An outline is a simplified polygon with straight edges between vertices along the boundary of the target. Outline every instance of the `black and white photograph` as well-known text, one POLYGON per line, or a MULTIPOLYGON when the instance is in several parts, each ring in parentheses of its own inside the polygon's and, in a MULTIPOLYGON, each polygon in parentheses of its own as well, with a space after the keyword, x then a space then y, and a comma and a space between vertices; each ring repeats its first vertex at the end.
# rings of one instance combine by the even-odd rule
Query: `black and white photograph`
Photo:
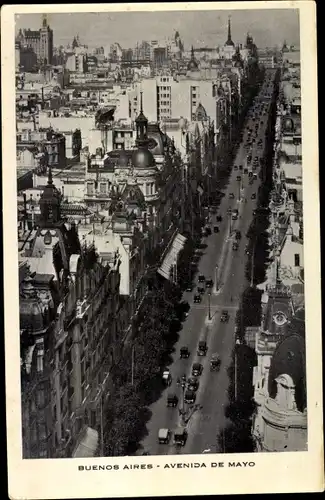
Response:
MULTIPOLYGON (((298 8, 258 8, 259 2, 251 2, 249 11, 235 5, 204 4, 204 9, 171 9, 168 3, 164 9, 132 10, 96 11, 90 7, 82 13, 72 4, 69 12, 43 10, 14 12, 14 37, 5 42, 14 46, 15 149, 10 164, 16 196, 10 203, 16 222, 11 250, 12 292, 18 296, 17 325, 7 335, 16 336, 19 382, 20 459, 81 459, 83 470, 91 470, 100 458, 125 457, 139 469, 156 457, 174 456, 183 468, 193 469, 213 455, 216 465, 227 457, 227 467, 253 467, 260 453, 309 452, 309 423, 308 336, 312 333, 305 324, 307 275, 306 233, 305 190, 302 177, 309 175, 302 131, 306 100, 302 103, 301 13, 298 8)), ((313 283, 309 281, 308 290, 313 294, 313 283)), ((317 210, 314 223, 319 231, 317 210)), ((317 158, 313 167, 317 177, 317 158)))

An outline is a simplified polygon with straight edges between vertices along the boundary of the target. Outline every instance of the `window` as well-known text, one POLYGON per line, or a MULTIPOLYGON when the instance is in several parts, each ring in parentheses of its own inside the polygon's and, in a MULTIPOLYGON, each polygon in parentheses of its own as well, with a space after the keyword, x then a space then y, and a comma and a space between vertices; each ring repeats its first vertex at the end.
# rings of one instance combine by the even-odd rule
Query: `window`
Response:
POLYGON ((295 267, 299 267, 300 265, 300 256, 299 254, 295 254, 294 257, 295 267))
POLYGON ((100 183, 100 193, 106 193, 107 189, 107 184, 105 183, 100 183))
POLYGON ((94 193, 94 187, 93 183, 87 183, 87 195, 93 195, 94 193))

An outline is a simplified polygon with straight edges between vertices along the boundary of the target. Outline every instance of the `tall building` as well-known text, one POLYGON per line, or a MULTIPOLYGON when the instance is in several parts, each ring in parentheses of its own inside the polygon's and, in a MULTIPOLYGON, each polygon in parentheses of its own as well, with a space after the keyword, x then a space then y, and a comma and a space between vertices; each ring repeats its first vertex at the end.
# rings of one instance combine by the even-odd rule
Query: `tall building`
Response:
POLYGON ((31 48, 35 53, 37 57, 37 63, 47 65, 52 64, 53 52, 53 32, 48 25, 46 15, 44 15, 43 18, 42 27, 38 30, 29 30, 31 29, 20 30, 17 39, 20 42, 21 46, 25 46, 31 48))
POLYGON ((113 363, 118 336, 117 318, 119 291, 119 258, 114 252, 99 256, 93 245, 79 240, 76 225, 63 219, 61 212, 61 195, 54 186, 50 168, 48 182, 40 198, 40 218, 36 228, 19 233, 20 255, 20 315, 23 458, 64 458, 84 456, 82 449, 86 444, 91 457, 97 453, 103 442, 105 407, 110 391, 110 369, 113 363))

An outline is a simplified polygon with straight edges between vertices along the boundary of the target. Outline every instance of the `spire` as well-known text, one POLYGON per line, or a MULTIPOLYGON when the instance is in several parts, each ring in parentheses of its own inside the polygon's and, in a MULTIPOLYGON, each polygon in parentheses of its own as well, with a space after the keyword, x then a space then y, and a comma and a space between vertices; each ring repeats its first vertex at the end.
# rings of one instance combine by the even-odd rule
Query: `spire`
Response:
POLYGON ((231 34, 231 18, 229 15, 228 20, 228 40, 227 38, 228 43, 232 41, 231 34))
POLYGON ((135 121, 136 123, 136 143, 138 148, 146 148, 148 143, 147 133, 148 121, 146 117, 143 112, 143 93, 144 92, 140 91, 140 112, 138 116, 135 121))
POLYGON ((228 35, 227 40, 225 44, 227 46, 234 46, 234 42, 232 41, 231 30, 231 16, 229 16, 228 19, 228 35))
POLYGON ((42 16, 42 24, 43 28, 48 26, 47 17, 46 13, 45 15, 44 13, 42 16))

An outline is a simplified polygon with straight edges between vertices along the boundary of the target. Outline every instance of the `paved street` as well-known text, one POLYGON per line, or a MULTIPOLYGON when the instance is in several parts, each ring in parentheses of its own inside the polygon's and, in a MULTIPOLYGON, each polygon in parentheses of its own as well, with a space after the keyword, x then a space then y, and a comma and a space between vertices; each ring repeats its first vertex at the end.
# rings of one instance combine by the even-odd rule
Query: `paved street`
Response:
MULTIPOLYGON (((153 415, 147 426, 148 434, 142 443, 143 449, 153 455, 159 455, 180 453, 185 454, 195 454, 205 452, 223 452, 218 448, 216 437, 225 425, 224 409, 227 404, 227 392, 229 384, 227 369, 230 363, 234 341, 235 317, 241 294, 246 287, 245 268, 246 259, 245 248, 247 242, 246 235, 252 219, 252 211, 255 207, 257 200, 251 200, 252 192, 257 194, 259 179, 249 186, 248 175, 241 171, 233 169, 218 212, 224 219, 218 224, 221 231, 202 240, 207 246, 204 250, 198 266, 198 274, 203 274, 215 282, 217 277, 219 291, 213 290, 210 301, 211 322, 208 318, 208 297, 206 292, 200 304, 193 304, 194 291, 184 293, 183 299, 189 302, 191 308, 188 316, 183 325, 170 368, 173 379, 171 387, 165 390, 160 399, 150 407, 153 415), (181 424, 178 408, 174 409, 166 406, 167 394, 174 391, 179 397, 179 408, 182 408, 182 388, 175 382, 185 374, 188 378, 191 374, 191 367, 195 361, 203 363, 203 372, 199 379, 196 403, 201 406, 192 414, 187 424, 188 438, 185 446, 177 450, 172 441, 167 445, 158 444, 158 432, 160 428, 167 428, 173 431, 181 424), (229 207, 239 209, 239 219, 232 222, 232 230, 240 230, 242 235, 237 252, 232 247, 234 236, 229 237, 230 217, 227 213, 229 207), (199 338, 207 331, 208 351, 206 357, 198 357, 196 351, 199 338), (216 352, 221 356, 220 372, 210 372, 210 363, 211 355, 216 352), (187 345, 191 354, 188 359, 180 359, 179 354, 182 345, 187 345), (230 316, 229 322, 220 323, 221 309, 227 309, 230 316), (238 201, 240 183, 236 180, 239 175, 243 178, 241 197, 241 201, 238 201), (230 199, 230 193, 234 193, 234 199, 230 199)), ((243 142, 238 149, 234 165, 246 165, 246 153, 243 142)), ((267 119, 265 115, 263 124, 259 129, 257 139, 265 138, 267 119)), ((211 227, 215 224, 215 216, 213 214, 211 227)), ((252 153, 254 158, 257 154, 254 146, 252 153)), ((246 125, 251 126, 250 118, 246 125)))

